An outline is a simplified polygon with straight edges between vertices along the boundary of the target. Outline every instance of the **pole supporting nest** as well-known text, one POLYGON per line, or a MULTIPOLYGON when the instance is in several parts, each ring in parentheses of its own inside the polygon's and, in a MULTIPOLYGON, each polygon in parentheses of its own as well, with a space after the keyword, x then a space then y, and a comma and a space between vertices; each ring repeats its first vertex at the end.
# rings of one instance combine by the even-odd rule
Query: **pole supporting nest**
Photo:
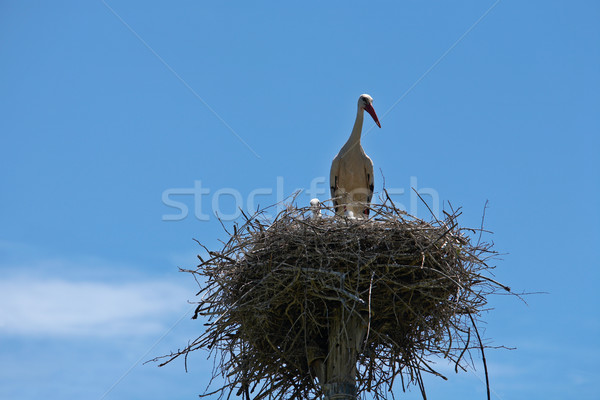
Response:
POLYGON ((326 400, 343 399, 357 399, 356 377, 358 356, 361 349, 366 331, 367 325, 362 318, 356 311, 350 312, 341 306, 334 314, 331 323, 329 332, 328 355, 325 361, 325 366, 326 376, 323 378, 326 383, 321 386, 326 400))
POLYGON ((355 383, 331 383, 323 385, 324 400, 353 400, 357 399, 357 389, 355 383))

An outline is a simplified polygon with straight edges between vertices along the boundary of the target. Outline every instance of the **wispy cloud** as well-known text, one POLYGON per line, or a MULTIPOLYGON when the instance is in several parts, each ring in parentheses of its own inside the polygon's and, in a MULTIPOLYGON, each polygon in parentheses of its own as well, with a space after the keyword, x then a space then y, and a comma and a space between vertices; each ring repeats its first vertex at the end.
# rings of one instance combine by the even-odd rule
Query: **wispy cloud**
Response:
POLYGON ((153 275, 147 269, 94 257, 51 255, 29 244, 0 240, 0 335, 63 336, 100 336, 162 334, 172 325, 174 320, 191 307, 186 301, 193 298, 192 281, 188 287, 182 282, 165 279, 164 273, 159 276, 153 275))
POLYGON ((162 321, 172 320, 172 316, 181 314, 188 306, 185 302, 187 290, 170 283, 156 282, 124 283, 78 282, 61 279, 51 280, 39 280, 20 277, 0 281, 0 334, 57 336, 74 335, 91 335, 95 336, 155 334, 165 330, 168 325, 162 321))

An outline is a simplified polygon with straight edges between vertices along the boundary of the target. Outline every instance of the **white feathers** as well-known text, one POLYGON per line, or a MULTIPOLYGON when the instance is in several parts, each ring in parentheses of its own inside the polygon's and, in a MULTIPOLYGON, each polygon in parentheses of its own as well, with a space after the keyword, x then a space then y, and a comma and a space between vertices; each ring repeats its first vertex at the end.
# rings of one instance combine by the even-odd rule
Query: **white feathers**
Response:
MULTIPOLYGON (((321 211, 322 207, 320 200, 318 198, 314 198, 310 200, 310 209, 311 213, 308 218, 313 220, 317 220, 323 218, 323 215, 321 211)), ((362 216, 360 214, 357 218, 352 210, 346 209, 343 215, 347 220, 353 220, 362 219, 362 216)))
POLYGON ((310 202, 310 208, 312 212, 311 217, 313 219, 318 219, 322 217, 320 206, 320 202, 318 198, 312 198, 310 202))
POLYGON ((335 213, 341 216, 345 215, 345 210, 353 211, 352 217, 364 219, 369 217, 369 207, 373 194, 374 187, 373 162, 366 154, 361 144, 361 138, 365 110, 370 115, 379 127, 381 126, 372 104, 373 100, 371 96, 364 94, 359 97, 355 122, 350 136, 333 160, 330 171, 330 189, 335 213))

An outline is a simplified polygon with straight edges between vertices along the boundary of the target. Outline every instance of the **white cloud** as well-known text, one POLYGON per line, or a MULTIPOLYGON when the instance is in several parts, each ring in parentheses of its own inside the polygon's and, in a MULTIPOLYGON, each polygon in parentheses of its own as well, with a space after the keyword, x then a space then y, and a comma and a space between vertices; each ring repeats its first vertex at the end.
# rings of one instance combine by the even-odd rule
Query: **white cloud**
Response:
POLYGON ((128 283, 110 283, 86 281, 80 282, 57 279, 44 280, 21 276, 0 281, 0 333, 6 334, 55 336, 76 335, 92 336, 153 334, 169 327, 164 322, 171 323, 191 307, 185 302, 190 296, 189 290, 170 283, 156 281, 128 283))

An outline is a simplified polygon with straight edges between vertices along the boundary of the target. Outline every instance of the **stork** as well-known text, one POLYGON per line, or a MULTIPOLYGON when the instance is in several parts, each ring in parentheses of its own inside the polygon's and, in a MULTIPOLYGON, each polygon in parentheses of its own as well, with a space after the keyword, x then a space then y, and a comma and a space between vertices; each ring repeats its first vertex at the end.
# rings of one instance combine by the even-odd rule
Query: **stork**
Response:
POLYGON ((311 215, 311 219, 318 219, 322 217, 322 214, 320 208, 320 202, 318 198, 314 198, 310 200, 310 208, 312 213, 311 215))
POLYGON ((336 215, 351 215, 361 218, 367 218, 369 214, 369 204, 372 198, 374 186, 373 169, 373 162, 366 154, 360 143, 365 109, 369 113, 377 125, 382 128, 372 104, 374 100, 369 94, 362 94, 359 98, 355 123, 349 138, 334 159, 332 163, 330 175, 330 188, 336 215))

